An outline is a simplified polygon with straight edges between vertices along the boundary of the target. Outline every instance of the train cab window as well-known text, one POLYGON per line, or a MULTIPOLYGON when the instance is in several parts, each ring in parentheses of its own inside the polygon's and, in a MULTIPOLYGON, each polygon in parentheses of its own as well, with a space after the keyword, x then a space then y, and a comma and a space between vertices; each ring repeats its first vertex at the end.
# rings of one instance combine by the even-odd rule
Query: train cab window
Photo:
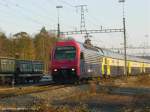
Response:
POLYGON ((76 48, 72 46, 59 46, 61 47, 56 47, 55 52, 54 58, 58 60, 64 60, 62 59, 70 60, 75 59, 76 55, 76 48))
POLYGON ((80 54, 80 59, 84 59, 84 55, 82 51, 80 54))

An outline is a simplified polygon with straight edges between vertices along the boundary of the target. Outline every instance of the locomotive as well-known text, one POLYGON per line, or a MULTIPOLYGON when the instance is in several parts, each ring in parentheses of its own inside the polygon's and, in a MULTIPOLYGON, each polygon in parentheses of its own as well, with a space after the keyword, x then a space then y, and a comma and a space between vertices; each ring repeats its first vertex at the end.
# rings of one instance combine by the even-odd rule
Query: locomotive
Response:
POLYGON ((11 84, 14 80, 16 84, 17 83, 25 83, 30 81, 31 79, 34 82, 38 82, 41 78, 43 74, 44 68, 44 63, 42 61, 32 60, 20 60, 13 58, 2 58, 1 56, 0 61, 0 83, 3 84, 11 84))
MULTIPOLYGON (((53 50, 52 49, 51 63, 51 67, 50 67, 52 78, 54 82, 71 82, 78 81, 82 79, 87 79, 95 77, 112 77, 124 75, 125 72, 124 67, 124 55, 120 53, 116 53, 106 49, 94 46, 90 43, 90 40, 86 40, 85 43, 81 43, 76 41, 72 39, 73 40, 62 40, 57 42, 53 50)), ((127 74, 130 75, 146 74, 150 73, 150 60, 149 60, 127 55, 127 74)))

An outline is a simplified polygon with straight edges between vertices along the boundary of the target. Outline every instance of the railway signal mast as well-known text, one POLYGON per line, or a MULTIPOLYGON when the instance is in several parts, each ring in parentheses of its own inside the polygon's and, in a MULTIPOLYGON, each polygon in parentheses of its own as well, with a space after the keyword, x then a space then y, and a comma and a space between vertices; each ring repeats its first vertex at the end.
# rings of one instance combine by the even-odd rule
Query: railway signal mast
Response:
POLYGON ((119 3, 122 3, 123 19, 123 27, 124 41, 124 74, 127 76, 128 75, 127 70, 127 57, 126 46, 127 46, 126 43, 127 45, 126 40, 126 27, 125 14, 124 6, 125 4, 125 0, 119 0, 119 3))
POLYGON ((59 13, 59 9, 64 7, 62 6, 56 6, 57 10, 58 21, 57 30, 57 36, 59 39, 60 35, 60 22, 59 13))

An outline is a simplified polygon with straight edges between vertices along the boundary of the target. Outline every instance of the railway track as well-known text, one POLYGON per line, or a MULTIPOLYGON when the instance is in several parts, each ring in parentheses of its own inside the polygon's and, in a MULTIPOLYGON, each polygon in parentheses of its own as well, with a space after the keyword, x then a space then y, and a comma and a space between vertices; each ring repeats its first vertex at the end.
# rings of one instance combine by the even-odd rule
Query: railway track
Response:
POLYGON ((16 87, 7 89, 0 90, 0 99, 5 98, 13 97, 21 95, 36 93, 38 93, 51 90, 55 90, 67 87, 70 87, 74 85, 67 85, 61 84, 61 85, 59 84, 51 83, 49 84, 39 84, 31 86, 20 87, 16 87))
MULTIPOLYGON (((60 84, 56 84, 52 82, 48 82, 50 83, 42 83, 31 85, 20 85, 13 88, 1 89, 0 90, 0 98, 12 97, 22 95, 35 93, 39 93, 44 91, 55 90, 62 88, 74 86, 78 86, 77 85, 73 85, 72 83, 72 85, 60 84)), ((101 83, 103 87, 104 82, 105 84, 105 86, 109 86, 115 83, 114 81, 117 79, 125 80, 121 77, 118 78, 102 79, 101 79, 97 82, 100 83, 101 83)), ((85 83, 81 83, 80 85, 84 84, 88 84, 93 82, 83 82, 85 83)), ((132 76, 133 79, 136 76, 132 76)), ((118 81, 117 82, 118 84, 118 81)))
MULTIPOLYGON (((110 107, 109 102, 107 106, 106 102, 109 101, 114 102, 114 99, 116 99, 117 104, 116 105, 116 109, 118 106, 118 102, 124 101, 124 98, 135 98, 136 100, 138 99, 141 103, 140 99, 143 98, 143 102, 145 101, 144 98, 149 98, 150 89, 148 88, 141 88, 138 86, 137 85, 137 81, 140 81, 140 83, 138 84, 142 85, 141 78, 143 81, 143 76, 139 76, 139 78, 134 77, 136 76, 131 76, 126 79, 122 78, 123 77, 117 78, 100 79, 100 81, 98 84, 95 80, 88 83, 90 83, 91 84, 69 85, 62 85, 64 84, 59 85, 54 83, 48 84, 36 84, 33 86, 23 87, 21 88, 23 92, 24 91, 26 91, 26 88, 31 88, 32 91, 28 91, 25 93, 18 93, 22 91, 15 91, 19 94, 8 96, 6 96, 2 97, 1 104, 6 105, 7 108, 4 107, 4 109, 8 110, 10 106, 10 110, 13 110, 13 108, 11 108, 14 103, 19 108, 15 108, 15 109, 22 110, 29 109, 25 107, 27 106, 25 105, 35 102, 38 104, 37 102, 40 100, 48 102, 50 104, 55 104, 60 106, 59 103, 60 105, 59 101, 64 101, 69 99, 73 99, 69 101, 75 102, 74 101, 74 98, 79 98, 79 102, 77 102, 78 105, 80 101, 84 101, 84 96, 87 102, 87 98, 92 98, 97 100, 98 98, 100 99, 99 105, 102 105, 103 107, 103 101, 105 104, 104 106, 106 106, 110 107), (85 97, 87 95, 90 95, 90 97, 85 97), (124 83, 122 86, 120 85, 123 83, 124 83), (39 88, 37 89, 32 89, 34 88, 39 88), (118 101, 116 98, 119 98, 118 101), (100 100, 102 99, 104 99, 105 100, 100 100), (52 102, 57 101, 54 103, 52 102), (133 84, 133 85, 130 84, 134 83, 133 84), (89 93, 86 92, 89 91, 89 93), (83 97, 80 96, 83 95, 83 97), (80 92, 81 89, 81 94, 80 92), (18 97, 13 97, 16 96, 18 97), (106 99, 108 98, 109 100, 106 99)), ((150 77, 147 75, 145 75, 144 81, 150 77)), ((90 102, 93 99, 89 99, 90 102)), ((64 103, 61 104, 64 105, 64 103)))

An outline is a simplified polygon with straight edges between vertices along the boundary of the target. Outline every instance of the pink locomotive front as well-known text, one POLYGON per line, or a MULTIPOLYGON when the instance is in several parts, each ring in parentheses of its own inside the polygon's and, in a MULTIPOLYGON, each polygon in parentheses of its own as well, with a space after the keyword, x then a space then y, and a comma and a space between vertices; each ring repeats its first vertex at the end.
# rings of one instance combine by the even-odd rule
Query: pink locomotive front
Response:
POLYGON ((54 82, 70 82, 78 80, 80 73, 80 48, 78 43, 74 40, 65 40, 57 42, 52 52, 52 54, 51 61, 52 59, 51 65, 51 69, 52 77, 54 82))

